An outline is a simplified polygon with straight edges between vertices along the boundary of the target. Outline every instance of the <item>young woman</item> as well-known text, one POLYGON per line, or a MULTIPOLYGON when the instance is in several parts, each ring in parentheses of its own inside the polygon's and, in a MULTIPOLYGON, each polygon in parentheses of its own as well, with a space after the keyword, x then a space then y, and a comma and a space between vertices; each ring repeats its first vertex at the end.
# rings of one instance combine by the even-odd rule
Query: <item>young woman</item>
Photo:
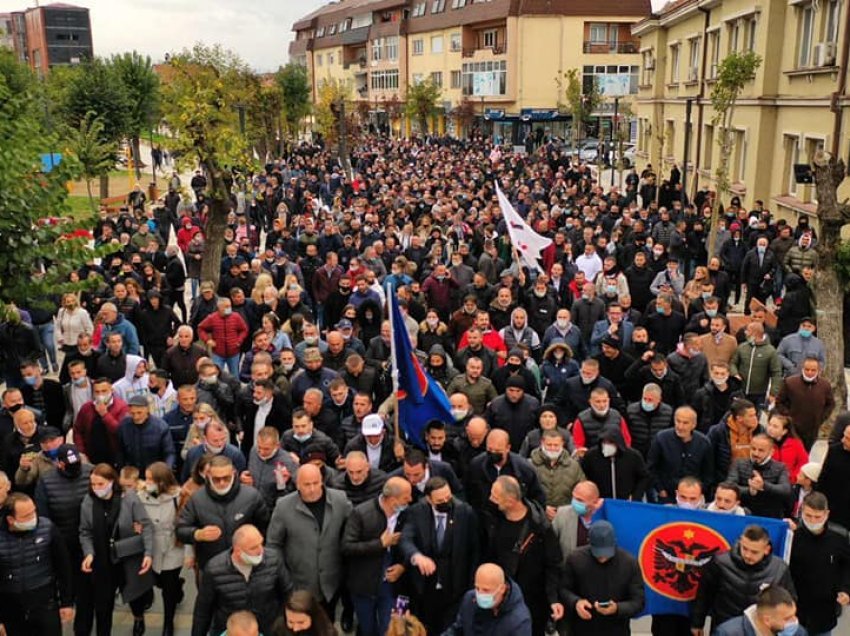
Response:
POLYGON ((81 504, 80 539, 84 556, 81 568, 88 575, 86 584, 91 586, 90 594, 85 594, 92 602, 78 604, 77 613, 83 613, 81 633, 89 634, 96 618, 97 636, 109 636, 112 632, 112 622, 116 590, 121 589, 123 600, 130 605, 134 619, 133 636, 140 636, 145 632, 144 611, 150 601, 154 579, 151 569, 153 562, 154 535, 150 519, 135 492, 122 490, 117 472, 111 465, 102 463, 95 466, 90 476, 90 490, 81 504))
POLYGON ((315 596, 309 590, 294 590, 284 604, 284 614, 275 623, 272 630, 272 636, 291 636, 295 635, 312 636, 337 636, 338 632, 315 596))
POLYGON ((193 553, 190 546, 183 546, 178 543, 176 536, 176 526, 181 489, 172 472, 164 462, 156 462, 149 465, 145 472, 144 487, 139 493, 139 497, 153 524, 153 540, 152 567, 155 577, 156 586, 162 590, 164 612, 163 627, 163 636, 172 636, 174 632, 174 619, 176 608, 183 596, 180 572, 185 563, 192 561, 193 553))
POLYGON ((56 343, 65 354, 75 350, 78 336, 83 333, 91 335, 94 328, 89 313, 80 306, 76 293, 67 293, 63 296, 62 307, 58 310, 56 325, 57 331, 56 343))
POLYGON ((774 441, 774 450, 773 457, 774 461, 780 461, 786 465, 788 471, 791 484, 795 484, 800 469, 809 461, 808 454, 802 442, 797 435, 789 417, 774 412, 770 417, 767 424, 767 433, 774 441))

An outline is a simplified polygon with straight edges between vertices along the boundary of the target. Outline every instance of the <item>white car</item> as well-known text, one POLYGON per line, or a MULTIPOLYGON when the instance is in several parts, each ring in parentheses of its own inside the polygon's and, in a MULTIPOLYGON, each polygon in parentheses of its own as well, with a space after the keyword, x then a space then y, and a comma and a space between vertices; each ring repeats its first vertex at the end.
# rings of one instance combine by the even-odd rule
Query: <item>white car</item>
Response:
MULTIPOLYGON (((635 153, 636 149, 635 144, 628 143, 630 144, 623 144, 622 161, 624 169, 628 169, 635 164, 635 153)), ((615 165, 619 157, 619 152, 615 151, 615 165)))

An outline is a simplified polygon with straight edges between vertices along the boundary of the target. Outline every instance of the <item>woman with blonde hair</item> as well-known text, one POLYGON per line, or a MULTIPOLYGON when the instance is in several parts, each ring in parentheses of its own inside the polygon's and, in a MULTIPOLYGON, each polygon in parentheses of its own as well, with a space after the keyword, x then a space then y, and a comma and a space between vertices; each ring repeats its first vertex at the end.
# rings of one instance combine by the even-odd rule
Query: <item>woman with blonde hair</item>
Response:
POLYGON ((264 292, 266 288, 273 287, 273 280, 271 275, 267 272, 262 272, 257 277, 251 293, 251 298, 256 304, 264 304, 264 292))
POLYGON ((681 300, 687 316, 690 312, 690 304, 698 298, 699 298, 702 292, 702 285, 709 280, 709 273, 707 267, 703 266, 699 266, 695 268, 694 277, 685 284, 681 300))
POLYGON ((423 624, 414 616, 407 612, 403 615, 393 614, 390 620, 390 625, 385 636, 427 636, 427 632, 423 624))
POLYGON ((80 306, 77 295, 73 293, 65 293, 62 299, 62 306, 58 312, 56 321, 57 333, 57 344, 65 354, 75 350, 78 338, 82 334, 92 335, 94 328, 91 318, 88 312, 80 306))
POLYGON ((224 424, 218 414, 211 405, 204 403, 198 403, 195 408, 193 415, 193 420, 186 437, 181 453, 182 460, 185 460, 190 449, 202 443, 205 429, 212 421, 224 426, 224 424))

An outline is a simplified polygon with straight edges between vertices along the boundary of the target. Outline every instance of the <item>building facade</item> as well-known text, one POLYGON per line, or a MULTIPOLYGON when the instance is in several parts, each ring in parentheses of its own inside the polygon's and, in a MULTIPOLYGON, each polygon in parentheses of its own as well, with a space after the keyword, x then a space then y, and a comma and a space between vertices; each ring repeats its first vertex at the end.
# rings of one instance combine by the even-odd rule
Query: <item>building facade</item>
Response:
POLYGON ((293 24, 296 36, 290 47, 290 59, 307 66, 315 100, 320 82, 333 79, 349 83, 353 101, 370 105, 368 109, 399 132, 409 132, 409 123, 390 115, 399 109, 409 86, 428 79, 442 88, 441 104, 431 130, 460 136, 474 127, 510 143, 521 143, 527 133, 540 127, 564 137, 572 122, 565 103, 563 75, 568 69, 578 69, 584 83, 596 82, 608 97, 594 114, 602 126, 613 117, 613 97, 631 98, 637 94, 640 58, 638 39, 630 33, 633 25, 650 14, 650 0, 624 0, 617 2, 591 2, 587 0, 345 0, 327 5, 293 24))
POLYGON ((741 92, 732 123, 735 142, 729 161, 731 195, 738 195, 746 207, 758 200, 781 216, 789 217, 816 212, 814 185, 796 184, 793 165, 810 163, 818 149, 832 150, 835 141, 839 155, 846 159, 850 150, 850 131, 845 114, 847 99, 841 79, 847 72, 847 60, 839 59, 847 32, 847 3, 842 0, 779 0, 763 3, 741 0, 678 0, 635 26, 631 32, 640 38, 641 70, 636 109, 638 121, 637 166, 649 163, 666 175, 675 162, 683 170, 690 194, 703 185, 715 188, 715 174, 720 156, 720 135, 710 97, 720 63, 729 53, 752 50, 763 59, 755 77, 741 92))
POLYGON ((19 60, 25 62, 36 72, 42 74, 47 73, 53 66, 79 63, 84 59, 93 57, 93 45, 89 9, 61 3, 33 7, 22 11, 0 14, 0 46, 5 46, 12 49, 19 60))

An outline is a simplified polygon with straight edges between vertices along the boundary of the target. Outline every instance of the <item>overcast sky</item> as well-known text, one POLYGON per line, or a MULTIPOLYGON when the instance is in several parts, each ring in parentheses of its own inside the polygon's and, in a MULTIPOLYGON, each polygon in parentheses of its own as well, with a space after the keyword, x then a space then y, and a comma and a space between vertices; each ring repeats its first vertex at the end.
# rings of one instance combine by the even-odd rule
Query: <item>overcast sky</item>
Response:
MULTIPOLYGON (((134 49, 151 56, 154 61, 161 61, 165 52, 181 50, 199 41, 209 44, 218 43, 236 52, 257 71, 272 71, 288 61, 288 46, 294 34, 290 30, 294 21, 324 4, 328 0, 67 0, 72 4, 89 8, 92 25, 95 55, 105 55, 134 49)), ((37 3, 33 0, 0 0, 0 12, 20 10, 37 3)), ((656 9, 667 0, 652 0, 656 9)))

